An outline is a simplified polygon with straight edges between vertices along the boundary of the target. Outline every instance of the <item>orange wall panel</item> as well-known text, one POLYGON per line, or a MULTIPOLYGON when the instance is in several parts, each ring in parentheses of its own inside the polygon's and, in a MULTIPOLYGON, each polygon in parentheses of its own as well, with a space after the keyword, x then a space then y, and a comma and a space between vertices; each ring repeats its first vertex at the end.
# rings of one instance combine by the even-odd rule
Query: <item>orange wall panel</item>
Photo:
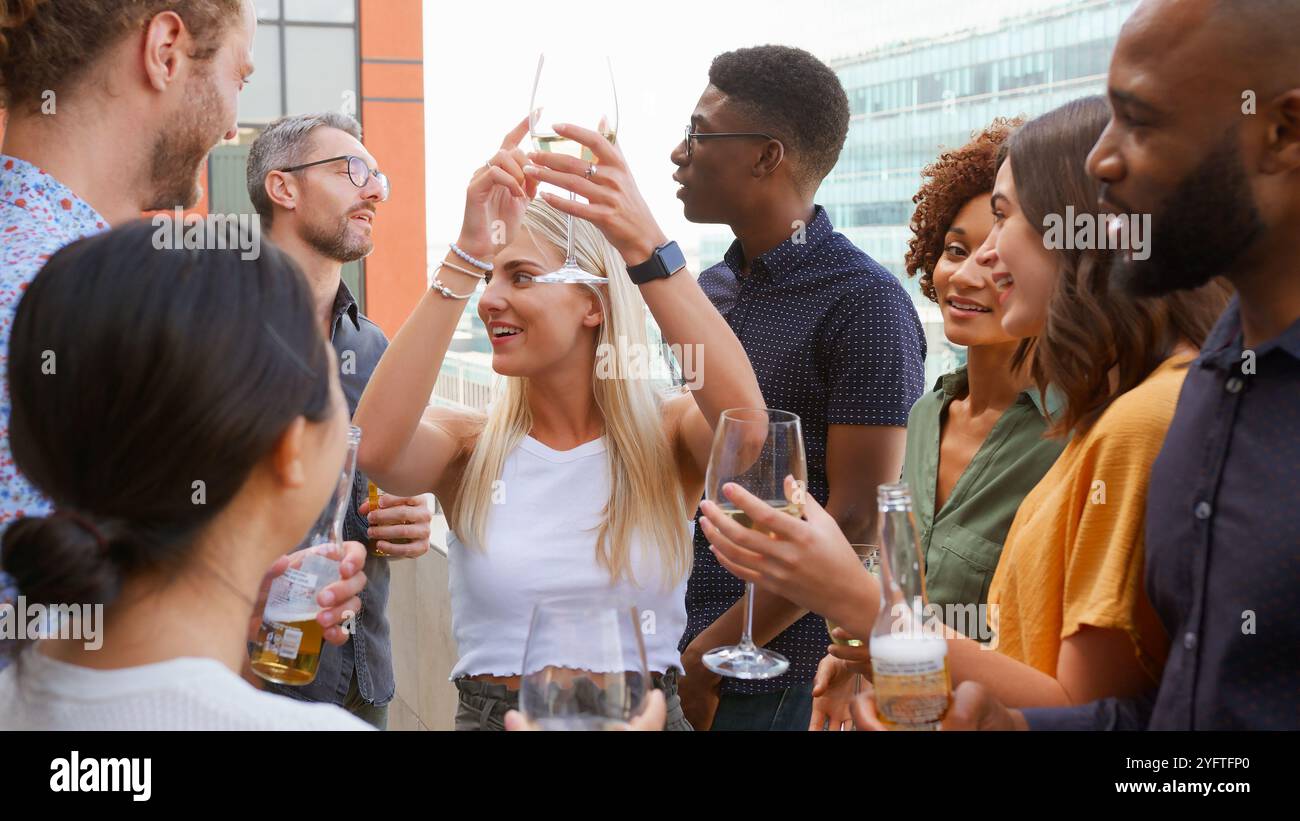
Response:
POLYGON ((389 201, 380 205, 374 227, 374 250, 366 261, 366 313, 391 339, 420 299, 427 288, 423 80, 423 66, 418 62, 385 62, 394 60, 415 61, 422 60, 422 16, 420 0, 362 0, 359 24, 361 44, 361 113, 366 146, 392 181, 392 193, 389 201))
POLYGON ((422 27, 422 5, 420 0, 360 0, 360 32, 362 57, 421 59, 423 50, 422 27))

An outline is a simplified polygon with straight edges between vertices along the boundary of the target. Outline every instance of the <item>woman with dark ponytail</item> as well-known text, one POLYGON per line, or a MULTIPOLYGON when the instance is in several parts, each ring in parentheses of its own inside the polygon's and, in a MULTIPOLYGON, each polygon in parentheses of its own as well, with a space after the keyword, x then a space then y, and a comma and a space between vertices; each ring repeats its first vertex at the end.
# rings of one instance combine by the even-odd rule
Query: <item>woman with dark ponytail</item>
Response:
MULTIPOLYGON (((331 351, 317 327, 307 286, 289 258, 265 243, 257 261, 241 260, 239 250, 158 250, 151 225, 137 223, 69 245, 54 255, 28 288, 14 319, 7 373, 12 401, 11 441, 17 467, 55 504, 54 514, 17 520, 4 534, 1 560, 27 606, 80 607, 103 613, 95 642, 47 638, 24 647, 18 661, 0 673, 0 729, 365 729, 369 726, 334 706, 302 703, 256 690, 238 675, 247 663, 246 642, 271 573, 280 571, 329 498, 345 454, 348 421, 331 351)), ((319 619, 334 644, 347 639, 339 624, 344 610, 358 611, 364 548, 349 542, 341 567, 342 580, 323 591, 319 619)))

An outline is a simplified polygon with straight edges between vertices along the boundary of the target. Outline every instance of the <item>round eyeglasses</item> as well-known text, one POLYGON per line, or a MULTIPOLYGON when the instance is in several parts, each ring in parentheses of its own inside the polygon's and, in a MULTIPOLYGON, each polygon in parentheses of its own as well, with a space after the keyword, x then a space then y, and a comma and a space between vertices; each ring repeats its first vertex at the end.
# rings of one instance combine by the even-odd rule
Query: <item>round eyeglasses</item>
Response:
POLYGON ((277 169, 282 172, 293 172, 319 165, 343 160, 347 160, 347 173, 352 184, 358 188, 364 188, 372 176, 378 181, 381 189, 380 201, 388 201, 391 192, 391 188, 388 176, 377 170, 372 171, 363 159, 357 156, 345 155, 333 157, 299 165, 277 169))

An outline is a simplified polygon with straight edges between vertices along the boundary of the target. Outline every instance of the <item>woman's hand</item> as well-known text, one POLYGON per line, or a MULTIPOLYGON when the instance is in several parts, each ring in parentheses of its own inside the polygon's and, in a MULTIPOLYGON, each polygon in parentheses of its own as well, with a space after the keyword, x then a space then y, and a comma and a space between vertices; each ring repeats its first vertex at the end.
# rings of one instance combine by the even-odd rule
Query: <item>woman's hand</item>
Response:
POLYGON ((522 169, 530 180, 548 183, 588 199, 586 203, 543 192, 543 199, 559 211, 589 221, 600 230, 630 266, 646 262, 657 247, 668 242, 638 189, 620 149, 598 132, 572 125, 558 124, 554 126, 557 134, 574 140, 589 149, 596 159, 595 163, 561 154, 534 152, 527 155, 531 163, 522 169))
MULTIPOLYGON (((366 560, 366 546, 354 541, 346 541, 340 563, 340 579, 327 586, 318 593, 317 602, 322 609, 317 613, 317 621, 323 626, 323 637, 326 642, 338 646, 345 644, 352 637, 344 623, 359 616, 362 605, 359 595, 368 580, 363 570, 366 560)), ((256 641, 272 582, 289 568, 299 566, 309 553, 318 551, 319 547, 309 547, 282 556, 274 562, 261 583, 258 599, 250 619, 249 641, 256 641)), ((338 549, 331 548, 336 554, 338 549)))
POLYGON ((528 118, 526 117, 503 138, 500 149, 473 176, 467 188, 464 216, 458 246, 468 254, 486 262, 510 241, 519 225, 528 203, 536 194, 537 182, 526 177, 522 169, 528 160, 518 145, 528 131, 528 118))
POLYGON ((723 485, 726 498, 749 515, 755 526, 751 530, 727 517, 716 503, 707 500, 702 503, 700 525, 721 565, 743 581, 753 582, 802 607, 823 615, 852 632, 855 624, 862 626, 857 632, 868 635, 880 597, 878 583, 865 568, 833 518, 789 476, 784 489, 788 500, 802 501, 805 520, 786 515, 734 483, 723 485))

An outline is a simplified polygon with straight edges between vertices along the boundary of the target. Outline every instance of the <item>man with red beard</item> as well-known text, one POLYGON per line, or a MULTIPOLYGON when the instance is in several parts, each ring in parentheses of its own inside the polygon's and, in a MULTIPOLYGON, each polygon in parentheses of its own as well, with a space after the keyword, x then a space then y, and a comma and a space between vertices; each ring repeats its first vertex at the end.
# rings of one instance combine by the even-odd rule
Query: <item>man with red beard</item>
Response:
MULTIPOLYGON (((0 156, 0 369, 0 387, 0 532, 16 518, 53 514, 55 505, 15 469, 9 442, 8 343, 15 312, 23 294, 46 260, 65 244, 140 217, 142 212, 193 206, 200 200, 198 175, 210 149, 220 140, 236 136, 237 96, 253 72, 254 8, 251 0, 32 0, 5 4, 0 12, 0 105, 8 114, 0 156)), ((366 580, 358 571, 364 550, 351 544, 342 564, 342 581, 328 587, 335 603, 319 615, 326 641, 337 644, 348 638, 339 623, 366 580)), ((0 606, 20 596, 7 575, 0 571, 0 606)), ((93 529, 95 517, 84 511, 64 511, 93 529)), ((13 642, 0 639, 0 668, 5 666, 13 642)))
MULTIPOLYGON (((300 265, 313 292, 319 321, 339 356, 340 382, 352 414, 388 342, 381 329, 362 314, 341 275, 343 265, 368 255, 373 248, 372 229, 378 205, 389 198, 389 182, 361 141, 361 126, 352 118, 335 112, 280 118, 260 134, 250 149, 247 172, 248 193, 269 238, 300 265)), ((302 688, 271 685, 266 688, 291 697, 340 705, 382 730, 386 727, 388 703, 396 692, 386 611, 390 559, 418 557, 428 550, 432 513, 423 499, 380 495, 378 509, 371 510, 366 499, 367 478, 357 470, 349 514, 344 523, 344 538, 374 545, 365 565, 367 585, 361 594, 362 606, 351 640, 338 647, 323 647, 316 680, 302 688)))

